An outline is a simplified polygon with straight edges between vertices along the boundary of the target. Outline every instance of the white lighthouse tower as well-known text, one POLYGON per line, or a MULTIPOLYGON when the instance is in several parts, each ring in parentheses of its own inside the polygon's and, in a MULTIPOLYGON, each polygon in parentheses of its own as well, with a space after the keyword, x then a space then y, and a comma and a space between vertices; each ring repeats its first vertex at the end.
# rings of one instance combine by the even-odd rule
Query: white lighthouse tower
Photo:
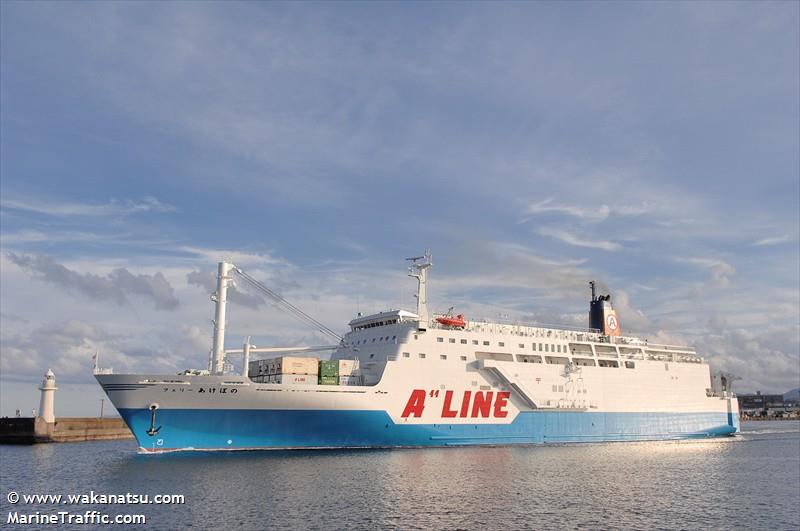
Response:
POLYGON ((39 388, 41 395, 39 411, 39 416, 47 423, 55 423, 54 406, 54 394, 57 389, 55 382, 55 376, 51 369, 48 369, 39 388))

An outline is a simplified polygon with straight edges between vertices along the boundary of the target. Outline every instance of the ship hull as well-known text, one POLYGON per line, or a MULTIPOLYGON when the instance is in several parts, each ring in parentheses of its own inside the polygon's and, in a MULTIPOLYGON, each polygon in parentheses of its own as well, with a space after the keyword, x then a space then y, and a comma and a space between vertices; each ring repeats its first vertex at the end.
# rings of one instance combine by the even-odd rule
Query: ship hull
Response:
MULTIPOLYGON (((97 379, 137 439, 141 451, 280 449, 295 448, 367 448, 570 443, 694 438, 733 435, 739 430, 736 397, 715 395, 706 389, 709 376, 707 364, 637 360, 634 368, 583 367, 569 371, 562 365, 490 360, 444 360, 444 354, 438 359, 400 356, 379 365, 380 373, 372 373, 372 385, 328 385, 285 383, 259 383, 240 375, 96 375, 97 379)), ((368 369, 372 357, 360 361, 368 369)))
POLYGON ((120 413, 136 437, 141 451, 150 453, 180 450, 236 450, 261 449, 428 447, 570 443, 659 440, 714 437, 732 435, 738 430, 738 418, 722 412, 671 413, 569 412, 546 411, 521 413, 509 424, 396 424, 386 412, 374 411, 210 409, 159 410, 154 428, 161 428, 152 436, 147 433, 151 425, 151 413, 145 409, 121 409, 120 413))

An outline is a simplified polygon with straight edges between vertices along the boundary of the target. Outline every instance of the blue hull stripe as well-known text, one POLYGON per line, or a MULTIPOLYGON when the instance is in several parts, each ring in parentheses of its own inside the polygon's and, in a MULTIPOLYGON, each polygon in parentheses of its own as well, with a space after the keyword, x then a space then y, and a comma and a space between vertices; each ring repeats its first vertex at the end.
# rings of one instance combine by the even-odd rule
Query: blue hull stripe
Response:
POLYGON ((672 439, 729 435, 738 431, 738 419, 734 419, 725 412, 691 413, 616 413, 581 412, 522 412, 509 424, 395 424, 384 411, 277 410, 158 410, 154 427, 162 427, 155 436, 146 433, 150 425, 150 412, 142 409, 121 409, 120 413, 136 437, 140 447, 151 452, 180 449, 325 448, 535 444, 552 443, 672 439))

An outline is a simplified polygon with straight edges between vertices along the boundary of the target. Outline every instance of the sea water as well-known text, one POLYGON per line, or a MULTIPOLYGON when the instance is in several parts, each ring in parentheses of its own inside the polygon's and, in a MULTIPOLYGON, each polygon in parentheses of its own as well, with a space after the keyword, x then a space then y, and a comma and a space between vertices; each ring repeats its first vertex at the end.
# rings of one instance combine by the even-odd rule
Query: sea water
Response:
POLYGON ((655 442, 600 443, 513 447, 373 450, 220 452, 138 455, 134 441, 91 442, 0 447, 0 528, 51 529, 63 528, 170 529, 735 529, 796 530, 800 527, 800 421, 744 422, 739 436, 714 439, 655 442), (183 495, 184 504, 113 504, 99 496, 130 494, 138 496, 183 495), (80 515, 90 523, 54 524, 16 525, 15 517, 38 515, 80 515), (146 523, 108 526, 91 523, 92 515, 143 515, 146 523), (62 501, 24 501, 25 494, 63 495, 62 501), (86 495, 82 502, 65 503, 69 495, 86 495), (12 491, 21 498, 14 505, 8 501, 12 491))

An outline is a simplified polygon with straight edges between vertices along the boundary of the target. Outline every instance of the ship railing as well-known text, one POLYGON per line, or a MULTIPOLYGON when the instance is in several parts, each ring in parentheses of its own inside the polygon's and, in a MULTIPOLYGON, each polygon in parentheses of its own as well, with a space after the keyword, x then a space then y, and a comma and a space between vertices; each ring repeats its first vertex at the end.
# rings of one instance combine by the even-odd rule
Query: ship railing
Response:
POLYGON ((627 344, 662 350, 670 350, 688 352, 694 352, 696 348, 685 345, 676 345, 655 343, 639 338, 628 337, 626 343, 627 344))
MULTIPOLYGON (((571 327, 564 325, 552 325, 532 326, 528 325, 496 323, 485 321, 468 321, 463 330, 469 332, 482 332, 523 337, 529 337, 559 339, 578 341, 598 341, 601 336, 598 330, 589 328, 571 327)), ((452 330, 453 328, 432 321, 430 328, 437 329, 452 330)))

